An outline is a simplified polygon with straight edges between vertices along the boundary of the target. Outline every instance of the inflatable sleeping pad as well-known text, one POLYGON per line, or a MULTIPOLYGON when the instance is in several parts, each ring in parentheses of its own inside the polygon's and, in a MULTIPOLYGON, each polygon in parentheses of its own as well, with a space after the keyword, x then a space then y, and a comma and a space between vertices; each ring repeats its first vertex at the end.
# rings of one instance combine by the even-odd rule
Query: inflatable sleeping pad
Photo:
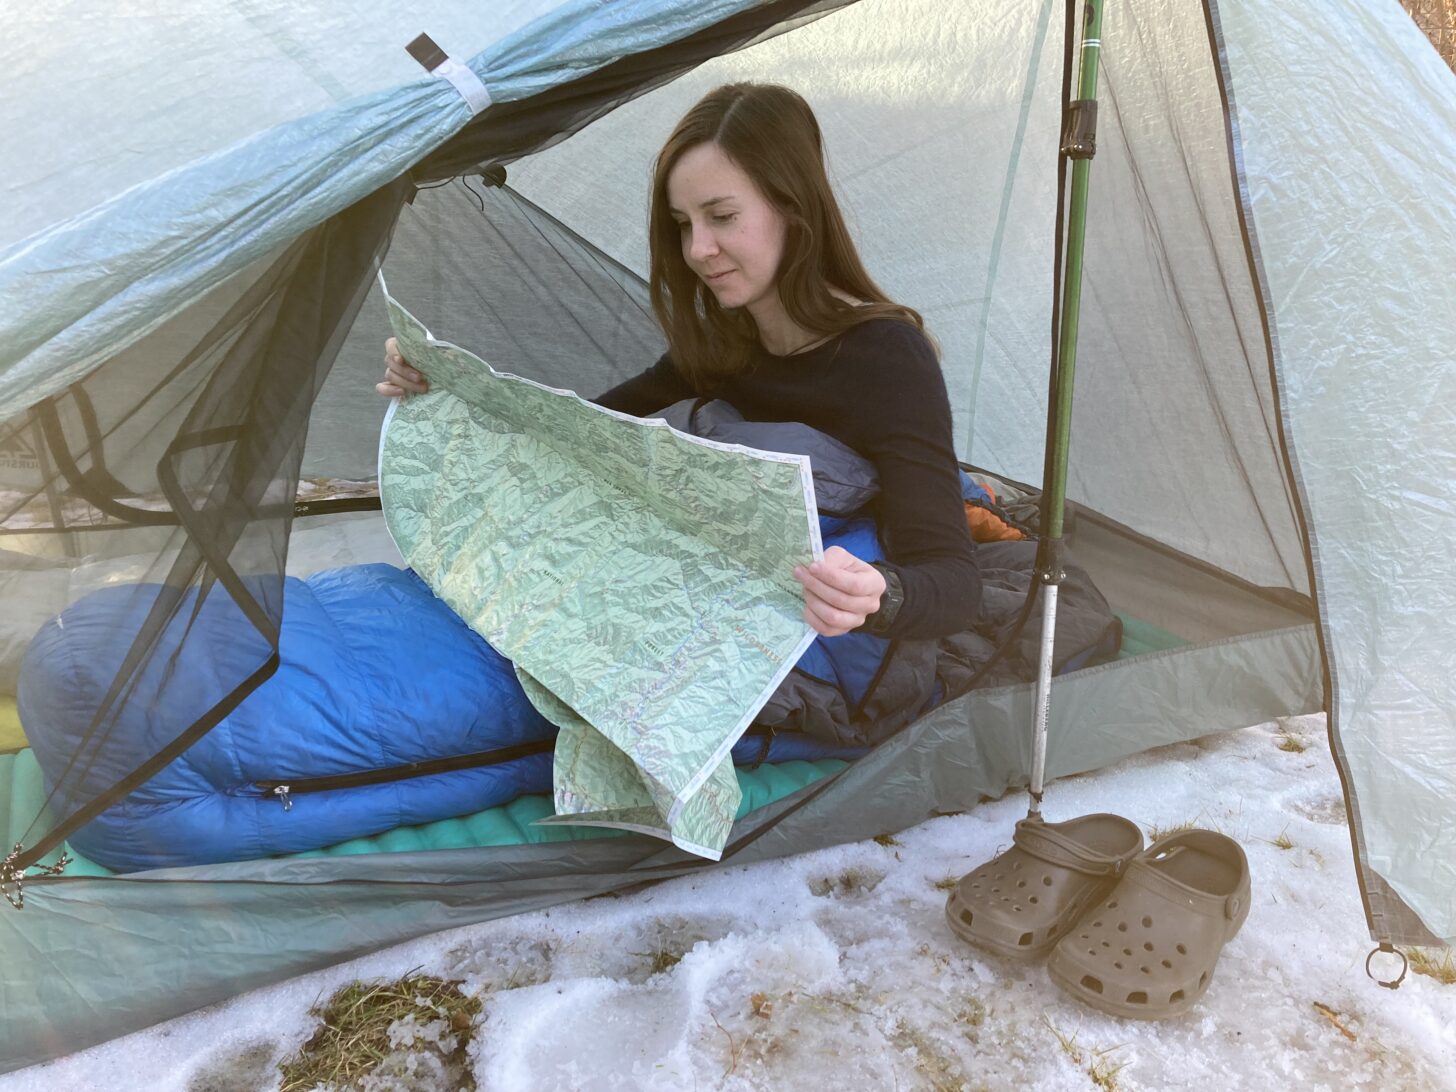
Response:
MULTIPOLYGON (((507 803, 463 816, 415 826, 400 827, 324 847, 280 856, 284 859, 349 856, 385 853, 414 853, 463 848, 535 844, 620 837, 624 831, 598 827, 541 824, 536 821, 554 814, 550 793, 520 795, 507 803)), ((9 811, 0 806, 0 844, 10 845, 22 838, 33 817, 41 812, 45 794, 44 779, 30 748, 11 754, 0 754, 0 799, 12 802, 9 811)), ((786 761, 735 770, 742 794, 739 817, 787 796, 846 766, 843 760, 823 759, 812 761, 786 761)), ((91 860, 69 841, 62 847, 70 859, 64 874, 69 877, 113 876, 116 872, 91 860)), ((52 865, 61 853, 53 850, 42 862, 52 865)))

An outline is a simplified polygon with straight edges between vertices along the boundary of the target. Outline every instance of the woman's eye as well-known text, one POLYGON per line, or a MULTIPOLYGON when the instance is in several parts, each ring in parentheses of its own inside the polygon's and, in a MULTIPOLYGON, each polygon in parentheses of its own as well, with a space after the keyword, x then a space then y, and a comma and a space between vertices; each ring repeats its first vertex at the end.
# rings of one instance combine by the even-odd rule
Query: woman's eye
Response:
POLYGON ((729 223, 734 219, 736 214, 728 213, 723 214, 717 214, 713 216, 713 222, 720 224, 725 224, 729 223))

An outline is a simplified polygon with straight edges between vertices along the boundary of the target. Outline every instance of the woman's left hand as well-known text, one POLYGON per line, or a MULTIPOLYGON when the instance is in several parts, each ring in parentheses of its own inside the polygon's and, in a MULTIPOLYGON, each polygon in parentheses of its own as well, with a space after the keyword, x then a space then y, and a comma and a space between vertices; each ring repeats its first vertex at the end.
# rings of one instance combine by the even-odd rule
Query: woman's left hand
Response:
POLYGON ((887 583, 881 572, 838 546, 831 546, 820 561, 795 568, 794 575, 803 585, 806 603, 804 619, 818 633, 825 636, 840 636, 862 625, 868 616, 878 610, 887 583))

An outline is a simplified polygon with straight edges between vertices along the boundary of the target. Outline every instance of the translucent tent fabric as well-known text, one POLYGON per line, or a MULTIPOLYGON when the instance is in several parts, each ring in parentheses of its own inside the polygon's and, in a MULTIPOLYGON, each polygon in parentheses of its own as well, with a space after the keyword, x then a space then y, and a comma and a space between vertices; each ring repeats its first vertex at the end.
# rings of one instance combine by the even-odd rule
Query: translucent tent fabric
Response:
POLYGON ((419 81, 423 72, 402 47, 423 30, 454 56, 469 58, 561 4, 559 0, 500 0, 482 20, 479 5, 450 0, 401 6, 379 3, 333 4, 255 0, 193 4, 144 2, 95 3, 75 0, 39 7, 15 6, 8 10, 1 52, 6 92, 0 99, 0 148, 7 164, 7 202, 0 214, 0 244, 5 246, 87 211, 126 190, 223 151, 262 132, 372 94, 419 81))
POLYGON ((1456 594, 1451 547, 1456 528, 1456 351, 1452 346, 1456 284, 1456 77, 1397 4, 1343 5, 1314 19, 1269 0, 1234 3, 1218 3, 1228 75, 1236 108, 1246 190, 1263 268, 1289 438, 1303 488, 1332 686, 1331 730, 1350 802, 1373 932, 1418 938, 1423 932, 1403 907, 1410 907, 1436 938, 1456 938, 1456 594), (1326 104, 1317 122, 1301 107, 1307 101, 1326 104))
POLYGON ((722 0, 684 5, 652 0, 620 6, 570 0, 560 4, 493 4, 488 18, 473 4, 351 6, 346 18, 317 6, 238 2, 202 16, 74 3, 63 18, 50 7, 7 27, 1 58, 9 65, 0 93, 12 165, 29 163, 13 181, 15 212, 0 235, 0 294, 9 304, 0 320, 0 379, 18 407, 62 389, 280 242, 293 238, 390 182, 468 122, 472 112, 453 85, 425 73, 403 50, 433 13, 445 26, 440 44, 457 49, 497 103, 525 99, 618 59, 668 43, 753 6, 748 0, 722 0), (182 88, 229 88, 225 101, 196 103, 182 88), (97 125, 95 102, 130 102, 97 125), (67 115, 90 110, 88 123, 66 125, 67 115), (178 98, 193 104, 179 120, 171 111, 178 98), (170 141, 170 152, 151 155, 152 145, 170 141), (192 134, 172 142, 173 125, 192 134))
MULTIPOLYGON (((484 190, 474 178, 420 191, 402 212, 408 181, 362 189, 421 160, 419 182, 444 181, 439 164, 489 160, 491 110, 472 121, 454 89, 420 73, 360 76, 350 131, 337 104, 267 124, 317 126, 321 142, 197 145, 160 177, 0 251, 0 282, 36 347, 4 364, 0 446, 35 442, 53 409, 86 491, 33 464, 25 504, 0 510, 0 595, 54 585, 21 628, 105 580, 147 580, 241 600, 213 579, 225 568, 253 578, 265 619, 291 538, 345 525, 293 516, 298 479, 369 478, 378 422, 379 310, 361 301, 374 261, 437 332, 525 373, 593 394, 658 352, 639 281, 648 161, 675 118, 706 87, 743 75, 799 86, 823 116, 833 169, 870 268, 892 293, 923 311, 941 342, 965 457, 1016 479, 1041 476, 1062 5, 1001 1, 955 6, 864 0, 668 82, 667 63, 574 117, 617 109, 537 155, 508 163, 510 190, 484 190), (157 472, 177 436, 243 424, 276 440, 231 463, 190 448, 180 494, 215 517, 203 535, 178 525, 58 528, 55 512, 99 518, 85 491, 142 509, 168 500, 157 472), (168 209, 185 209, 165 254, 107 228, 143 210, 162 234, 168 209), (245 178, 260 206, 231 221, 223 172, 254 161, 245 178), (342 343, 309 421, 304 451, 299 419, 342 343), (110 259, 154 255, 111 283, 110 259)), ((1427 934, 1399 905, 1418 906, 1436 936, 1455 937, 1447 863, 1425 851, 1454 826, 1427 794, 1452 795, 1450 680, 1432 677, 1452 660, 1440 546, 1451 539, 1449 419, 1381 378, 1397 350, 1437 389, 1451 372, 1439 344, 1449 287, 1412 302, 1392 279, 1390 255, 1417 255, 1414 267, 1450 271, 1449 229, 1410 216, 1393 230, 1349 230, 1392 193, 1450 195, 1449 148, 1428 135, 1450 119, 1451 83, 1434 78, 1398 8, 1279 15, 1267 0, 1239 0, 1208 8, 1160 1, 1110 6, 1073 454, 1076 545, 1118 602, 1158 609, 1196 643, 1063 678, 1054 689, 1049 774, 1070 774, 1155 745, 1322 705, 1322 674, 1295 496, 1309 512, 1339 741, 1364 846, 1367 897, 1385 935, 1407 942, 1427 934), (1357 68, 1373 73, 1361 103, 1307 90, 1357 68), (1363 141, 1348 192, 1322 207, 1317 189, 1343 186, 1350 149, 1329 147, 1331 128, 1363 141), (1318 258, 1333 239, 1363 279, 1322 282, 1318 258), (1427 563, 1396 595, 1377 574, 1393 556, 1427 563), (1285 385, 1275 398, 1259 305, 1269 311, 1285 385), (1415 781, 1440 825, 1420 826, 1403 798, 1415 781), (1378 461, 1353 467, 1344 437, 1367 438, 1378 461), (1242 136, 1231 162, 1221 77, 1242 136), (1399 487, 1356 490, 1372 467, 1399 487), (1295 475, 1278 454, 1280 425, 1292 439, 1295 475), (1245 254, 1240 215, 1249 220, 1261 265, 1245 254), (1414 537, 1388 536, 1385 517, 1405 519, 1414 537), (1392 316, 1418 324, 1413 341, 1392 316)), ((654 845, 620 841, 298 861, 267 860, 110 879, 63 876, 28 884, 26 911, 0 913, 0 949, 30 954, 1 982, 0 1068, 40 1059, 421 932, 512 913, 698 867, 654 845)), ((755 813, 735 834, 742 862, 893 830, 1020 782, 1028 765, 1029 688, 957 697, 820 788, 755 813)), ((506 42, 435 35, 453 53, 495 56, 529 88, 551 86, 735 12, 775 9, 778 30, 834 5, 570 5, 526 22, 506 42)), ((0 618, 0 656, 22 642, 0 618)), ((278 50, 289 72, 310 50, 278 50)), ((252 663, 266 665, 268 642, 252 642, 252 663)))
MULTIPOLYGON (((1054 205, 1061 4, 1054 2, 999 6, 993 19, 968 10, 954 17, 933 3, 891 4, 866 0, 783 38, 711 61, 662 92, 628 104, 571 140, 514 167, 511 184, 626 265, 645 272, 646 165, 681 110, 707 89, 735 79, 773 80, 804 88, 824 127, 831 170, 870 270, 891 294, 920 309, 940 343, 963 459, 1021 480, 1040 480, 1046 396, 1052 253, 1046 211, 1054 205), (964 56, 997 58, 967 66, 964 56)), ((1108 5, 1100 129, 1091 200, 1069 497, 1144 534, 1260 585, 1307 592, 1307 576, 1289 488, 1279 461, 1269 373, 1232 193, 1219 96, 1201 7, 1160 2, 1108 5)))

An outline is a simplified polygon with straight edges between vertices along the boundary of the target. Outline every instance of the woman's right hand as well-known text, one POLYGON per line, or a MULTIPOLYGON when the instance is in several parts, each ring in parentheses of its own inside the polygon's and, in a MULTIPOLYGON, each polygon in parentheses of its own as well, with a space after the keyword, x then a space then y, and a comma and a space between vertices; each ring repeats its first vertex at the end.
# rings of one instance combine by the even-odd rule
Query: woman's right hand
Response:
POLYGON ((376 390, 380 395, 391 398, 402 397, 415 393, 428 393, 429 385, 426 377, 407 362, 399 352, 397 338, 391 337, 385 341, 385 379, 376 385, 376 390))

